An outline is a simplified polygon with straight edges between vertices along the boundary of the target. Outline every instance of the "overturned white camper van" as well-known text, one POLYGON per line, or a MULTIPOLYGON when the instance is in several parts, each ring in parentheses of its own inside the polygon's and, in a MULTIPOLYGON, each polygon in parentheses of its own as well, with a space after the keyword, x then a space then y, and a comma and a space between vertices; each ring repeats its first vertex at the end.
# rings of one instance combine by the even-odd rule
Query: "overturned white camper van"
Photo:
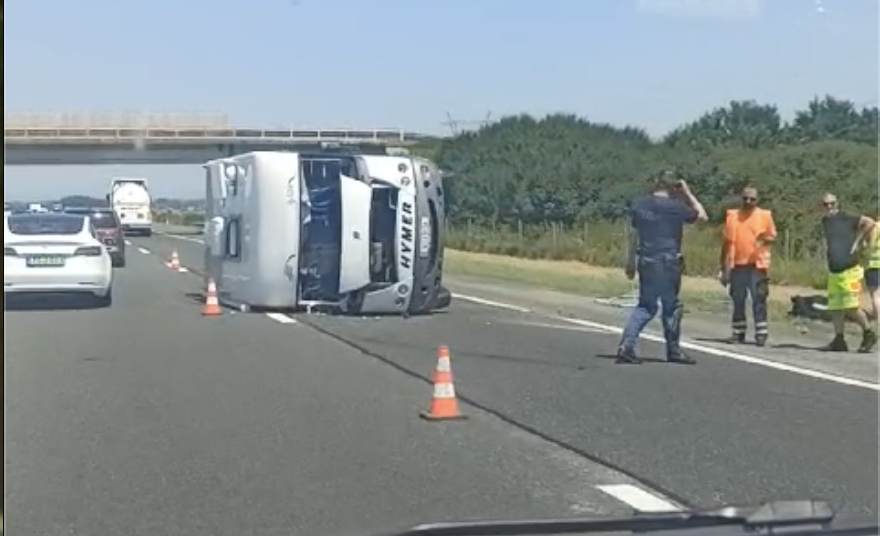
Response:
POLYGON ((271 309, 311 309, 317 306, 333 312, 353 314, 419 314, 448 307, 452 297, 442 285, 445 215, 442 179, 435 165, 427 160, 405 156, 362 155, 336 151, 307 152, 254 152, 206 163, 206 275, 216 280, 221 300, 237 307, 271 309))

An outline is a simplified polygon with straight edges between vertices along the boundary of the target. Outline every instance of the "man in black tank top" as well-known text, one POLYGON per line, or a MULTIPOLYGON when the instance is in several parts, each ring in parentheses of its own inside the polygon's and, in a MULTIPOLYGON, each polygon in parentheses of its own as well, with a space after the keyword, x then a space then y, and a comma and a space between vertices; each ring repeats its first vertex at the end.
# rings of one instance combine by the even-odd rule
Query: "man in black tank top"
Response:
POLYGON ((858 352, 870 353, 877 345, 877 336, 860 304, 863 287, 864 272, 859 253, 859 246, 866 234, 872 232, 875 222, 866 216, 848 213, 841 211, 836 196, 829 193, 824 196, 822 202, 825 212, 822 223, 827 245, 828 282, 827 287, 828 309, 832 317, 835 335, 833 340, 821 350, 835 352, 847 352, 848 347, 845 337, 845 321, 848 316, 862 328, 863 336, 858 352))

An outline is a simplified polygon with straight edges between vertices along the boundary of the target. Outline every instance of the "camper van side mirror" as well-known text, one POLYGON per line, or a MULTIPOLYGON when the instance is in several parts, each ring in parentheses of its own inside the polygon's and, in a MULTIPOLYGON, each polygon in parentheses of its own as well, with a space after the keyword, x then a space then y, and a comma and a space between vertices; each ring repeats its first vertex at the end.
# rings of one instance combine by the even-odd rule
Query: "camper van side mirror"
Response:
POLYGON ((110 203, 111 199, 111 195, 110 194, 106 194, 105 197, 106 202, 109 203, 110 203))

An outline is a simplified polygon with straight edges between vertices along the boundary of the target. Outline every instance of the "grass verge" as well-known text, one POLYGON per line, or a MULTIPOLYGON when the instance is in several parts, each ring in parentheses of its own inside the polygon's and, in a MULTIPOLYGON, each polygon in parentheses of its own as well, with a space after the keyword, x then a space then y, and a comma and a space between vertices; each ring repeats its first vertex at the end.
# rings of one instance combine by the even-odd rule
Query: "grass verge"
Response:
MULTIPOLYGON (((623 295, 636 289, 634 284, 626 279, 621 269, 594 266, 574 261, 556 261, 529 259, 447 249, 445 253, 444 268, 448 274, 509 283, 540 288, 595 298, 609 298, 623 295)), ((716 281, 712 279, 686 276, 683 284, 682 295, 686 310, 693 312, 727 313, 730 309, 726 290, 716 281)), ((816 294, 813 289, 778 285, 772 287, 768 307, 771 319, 784 319, 791 306, 790 297, 799 294, 816 294)))

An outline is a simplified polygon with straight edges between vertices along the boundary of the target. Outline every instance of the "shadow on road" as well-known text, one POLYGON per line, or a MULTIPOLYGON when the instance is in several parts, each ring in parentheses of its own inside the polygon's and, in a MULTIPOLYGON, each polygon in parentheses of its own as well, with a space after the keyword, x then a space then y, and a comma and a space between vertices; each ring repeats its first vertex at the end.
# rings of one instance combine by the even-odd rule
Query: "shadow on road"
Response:
MULTIPOLYGON (((666 364, 671 364, 668 360, 664 359, 643 357, 639 356, 639 362, 643 364, 659 363, 666 364)), ((608 360, 617 361, 618 357, 616 354, 595 354, 597 358, 608 360)), ((624 363, 624 365, 628 365, 628 363, 624 363)))
POLYGON ((92 295, 39 295, 35 296, 15 295, 4 295, 4 312, 25 311, 63 311, 90 310, 102 308, 92 295))
POLYGON ((807 346, 799 344, 793 343, 783 343, 771 345, 772 348, 779 349, 792 349, 801 350, 818 351, 816 352, 822 351, 823 347, 822 345, 816 346, 807 346))
MULTIPOLYGON (((795 343, 780 343, 769 345, 769 348, 778 349, 821 351, 823 346, 808 346, 795 343)), ((747 341, 734 345, 726 338, 698 337, 694 339, 699 342, 703 342, 719 344, 723 344, 731 346, 757 346, 754 341, 747 341)))
MULTIPOLYGON (((717 344, 724 344, 728 345, 733 346, 734 344, 730 342, 730 339, 726 337, 695 337, 694 340, 700 342, 712 343, 717 344)), ((747 340, 741 343, 737 344, 741 346, 746 345, 756 346, 755 342, 747 340)))

